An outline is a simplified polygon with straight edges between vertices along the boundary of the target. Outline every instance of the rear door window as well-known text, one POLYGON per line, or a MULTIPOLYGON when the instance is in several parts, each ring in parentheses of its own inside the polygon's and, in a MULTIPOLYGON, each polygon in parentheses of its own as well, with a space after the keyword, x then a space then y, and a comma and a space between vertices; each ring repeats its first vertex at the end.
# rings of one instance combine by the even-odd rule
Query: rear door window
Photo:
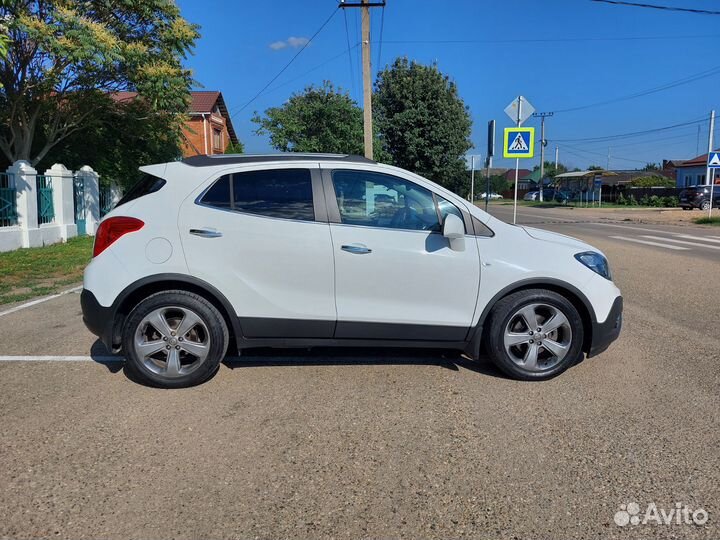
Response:
POLYGON ((202 196, 201 203, 210 206, 268 217, 309 221, 313 221, 315 217, 313 202, 311 174, 308 169, 273 169, 229 174, 222 177, 202 196))

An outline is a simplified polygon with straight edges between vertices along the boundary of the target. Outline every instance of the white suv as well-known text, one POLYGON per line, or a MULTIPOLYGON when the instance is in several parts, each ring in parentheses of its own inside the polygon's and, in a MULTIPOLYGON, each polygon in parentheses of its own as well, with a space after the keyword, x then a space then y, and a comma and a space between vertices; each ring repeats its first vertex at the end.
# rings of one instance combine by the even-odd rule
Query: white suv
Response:
POLYGON ((583 358, 603 352, 621 331, 622 296, 611 280, 606 258, 596 249, 580 241, 554 233, 502 223, 441 186, 404 170, 355 156, 319 154, 201 156, 140 168, 146 175, 102 221, 96 235, 93 258, 85 272, 81 301, 85 323, 112 351, 123 351, 129 368, 146 381, 163 387, 183 387, 204 381, 214 373, 230 346, 233 352, 254 347, 371 346, 428 347, 461 350, 476 359, 482 346, 501 370, 518 379, 537 380, 557 375, 583 358))

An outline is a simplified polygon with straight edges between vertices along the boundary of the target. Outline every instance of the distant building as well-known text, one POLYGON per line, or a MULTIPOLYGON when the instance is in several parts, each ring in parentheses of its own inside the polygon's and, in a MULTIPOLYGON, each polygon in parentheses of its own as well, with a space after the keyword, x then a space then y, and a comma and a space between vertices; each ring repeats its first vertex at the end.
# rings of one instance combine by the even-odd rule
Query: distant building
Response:
POLYGON ((183 141, 182 148, 184 157, 202 154, 204 155, 223 154, 230 143, 237 144, 238 140, 227 108, 222 95, 220 91, 193 91, 189 114, 189 119, 183 127, 183 141))
MULTIPOLYGON (((709 154, 705 153, 692 159, 680 162, 676 162, 676 186, 680 188, 692 185, 698 185, 709 184, 710 182, 706 180, 708 155, 709 154)), ((714 169, 714 184, 720 184, 720 170, 714 169)))
MULTIPOLYGON (((220 91, 192 91, 191 96, 191 103, 188 113, 189 117, 182 128, 182 141, 181 145, 183 156, 223 154, 230 143, 237 144, 238 140, 227 108, 222 95, 220 91)), ((112 98, 117 102, 133 100, 138 96, 137 92, 123 92, 112 93, 112 98)))

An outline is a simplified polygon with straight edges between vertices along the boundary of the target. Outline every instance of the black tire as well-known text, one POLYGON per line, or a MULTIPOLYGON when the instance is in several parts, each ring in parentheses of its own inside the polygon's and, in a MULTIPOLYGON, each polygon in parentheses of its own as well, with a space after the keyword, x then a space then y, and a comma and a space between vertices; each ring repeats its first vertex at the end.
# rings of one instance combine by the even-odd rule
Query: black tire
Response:
POLYGON ((130 372, 141 380, 153 386, 167 388, 181 388, 197 385, 207 380, 216 372, 227 351, 229 340, 228 328, 222 315, 215 306, 199 295, 181 290, 170 290, 153 294, 142 301, 134 308, 127 318, 124 326, 122 339, 123 349, 126 359, 126 365, 130 372), (169 377, 153 371, 147 367, 135 349, 135 339, 138 328, 146 316, 158 309, 171 306, 189 310, 199 317, 207 331, 208 349, 207 355, 190 373, 169 377))
POLYGON ((708 201, 704 201, 700 204, 699 209, 703 211, 708 211, 710 208, 710 202, 708 201))
POLYGON ((556 376, 583 359, 584 355, 582 349, 584 337, 584 328, 580 314, 573 304, 565 297, 553 291, 542 289, 529 289, 516 292, 505 297, 496 303, 490 314, 486 332, 486 349, 493 363, 502 371, 510 377, 521 380, 545 380, 556 376), (504 339, 506 328, 517 315, 519 310, 532 304, 542 304, 550 306, 561 312, 567 319, 571 332, 571 336, 567 352, 563 358, 553 366, 535 371, 526 370, 516 363, 505 348, 504 339))

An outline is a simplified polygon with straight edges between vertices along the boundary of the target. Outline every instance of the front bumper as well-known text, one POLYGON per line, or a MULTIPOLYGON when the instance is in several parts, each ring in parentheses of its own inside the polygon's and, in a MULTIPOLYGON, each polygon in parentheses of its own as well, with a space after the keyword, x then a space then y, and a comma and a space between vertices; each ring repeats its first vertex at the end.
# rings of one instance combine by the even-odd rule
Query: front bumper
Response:
POLYGON ((81 307, 85 326, 104 343, 109 350, 112 350, 112 336, 114 316, 112 307, 105 307, 101 306, 92 292, 86 289, 83 289, 80 296, 81 307))
POLYGON ((592 357, 604 352, 619 336, 622 326, 623 298, 619 296, 615 299, 608 316, 604 323, 593 322, 592 327, 592 339, 587 356, 592 357))

